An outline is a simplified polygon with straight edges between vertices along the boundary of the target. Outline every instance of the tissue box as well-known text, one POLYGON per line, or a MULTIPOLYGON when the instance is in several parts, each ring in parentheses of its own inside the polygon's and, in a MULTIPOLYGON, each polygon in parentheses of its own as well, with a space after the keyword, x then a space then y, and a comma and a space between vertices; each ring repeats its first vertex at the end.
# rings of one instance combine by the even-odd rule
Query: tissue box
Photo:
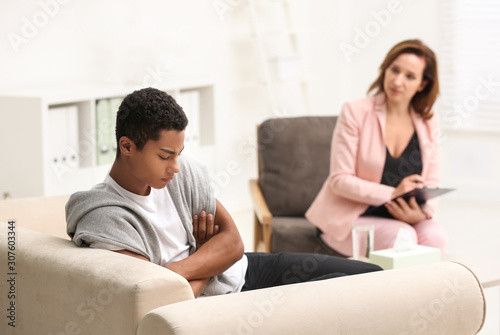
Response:
POLYGON ((385 270, 428 264, 442 261, 441 260, 441 253, 440 249, 421 245, 416 245, 413 249, 409 250, 396 252, 393 248, 370 252, 369 261, 374 264, 381 266, 385 270))

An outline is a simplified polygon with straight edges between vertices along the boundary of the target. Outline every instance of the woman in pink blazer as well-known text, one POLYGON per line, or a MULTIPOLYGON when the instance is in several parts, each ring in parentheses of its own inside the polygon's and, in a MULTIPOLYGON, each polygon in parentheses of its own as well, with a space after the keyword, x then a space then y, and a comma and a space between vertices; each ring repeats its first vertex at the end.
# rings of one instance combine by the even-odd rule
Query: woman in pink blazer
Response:
POLYGON ((395 197, 415 188, 438 186, 440 170, 439 143, 440 130, 439 121, 432 108, 439 92, 436 56, 434 52, 418 40, 408 40, 397 44, 390 50, 380 68, 380 75, 367 92, 376 91, 374 95, 359 100, 347 102, 343 107, 334 131, 331 150, 330 173, 322 188, 306 214, 307 219, 320 229, 323 241, 333 249, 347 256, 352 256, 351 226, 357 223, 372 223, 375 229, 374 250, 391 248, 400 228, 409 230, 415 243, 444 249, 447 242, 446 229, 431 219, 437 202, 433 200, 420 207, 413 197, 408 201, 390 201, 395 197), (371 206, 384 205, 390 215, 383 217, 364 215, 371 206))

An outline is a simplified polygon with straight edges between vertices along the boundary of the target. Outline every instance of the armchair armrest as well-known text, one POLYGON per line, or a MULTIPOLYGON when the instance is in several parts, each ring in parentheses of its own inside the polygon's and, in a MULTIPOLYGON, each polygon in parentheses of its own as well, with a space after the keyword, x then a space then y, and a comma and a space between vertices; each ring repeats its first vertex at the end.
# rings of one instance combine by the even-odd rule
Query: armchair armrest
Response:
POLYGON ((272 215, 266 203, 259 185, 258 180, 252 179, 250 182, 250 191, 252 198, 254 206, 254 251, 259 251, 270 252, 271 246, 271 233, 272 215))
POLYGON ((162 334, 167 335, 228 334, 343 334, 359 335, 414 334, 418 333, 468 335, 477 333, 482 327, 485 316, 485 301, 481 286, 472 272, 461 264, 448 262, 423 266, 376 272, 327 280, 282 286, 246 292, 182 302, 158 308, 148 313, 141 322, 138 329, 138 335, 162 334))
MULTIPOLYGON (((184 278, 169 270, 152 263, 110 251, 90 248, 78 248, 73 242, 20 227, 16 227, 15 274, 16 293, 15 303, 18 308, 16 312, 17 323, 15 329, 18 334, 59 334, 63 333, 105 335, 115 334, 134 335, 143 316, 152 309, 172 303, 194 298, 190 285, 184 278)), ((0 221, 0 267, 7 269, 7 224, 0 221)), ((0 291, 7 292, 7 281, 1 280, 0 291)), ((6 306, 7 294, 1 294, 0 305, 6 306)))
POLYGON ((253 179, 255 180, 250 180, 250 190, 254 206, 255 215, 256 215, 260 223, 264 225, 270 225, 272 221, 272 215, 267 205, 257 180, 253 179))

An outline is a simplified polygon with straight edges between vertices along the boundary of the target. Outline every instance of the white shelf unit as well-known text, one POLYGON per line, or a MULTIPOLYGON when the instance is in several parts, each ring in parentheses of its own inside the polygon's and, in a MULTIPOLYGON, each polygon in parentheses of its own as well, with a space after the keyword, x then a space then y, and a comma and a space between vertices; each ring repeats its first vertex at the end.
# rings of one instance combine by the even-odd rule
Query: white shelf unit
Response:
MULTIPOLYGON (((105 99, 122 98, 140 87, 134 86, 91 85, 83 87, 57 87, 5 92, 0 93, 0 140, 4 145, 0 167, 0 198, 7 197, 15 198, 69 194, 82 190, 88 190, 94 185, 102 181, 111 167, 111 163, 99 165, 97 161, 97 142, 96 105, 99 101, 105 99), (77 123, 76 127, 78 144, 58 155, 54 154, 54 144, 68 136, 68 130, 53 124, 55 118, 49 112, 66 108, 75 109, 77 109, 77 123)), ((196 141, 186 141, 186 152, 201 159, 210 168, 215 164, 214 149, 215 140, 214 121, 214 86, 208 81, 191 81, 184 83, 178 83, 174 86, 158 88, 173 96, 182 107, 183 93, 194 93, 197 111, 190 111, 192 119, 198 119, 187 127, 196 141)), ((114 123, 110 128, 114 134, 114 123)))

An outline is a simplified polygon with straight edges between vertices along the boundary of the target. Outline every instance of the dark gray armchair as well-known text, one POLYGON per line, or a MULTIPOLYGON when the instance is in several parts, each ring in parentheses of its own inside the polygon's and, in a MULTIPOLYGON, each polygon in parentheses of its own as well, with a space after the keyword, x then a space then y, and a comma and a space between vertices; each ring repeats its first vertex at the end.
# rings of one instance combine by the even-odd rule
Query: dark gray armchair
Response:
POLYGON ((250 180, 250 188, 254 205, 255 222, 254 227, 254 250, 268 252, 305 252, 340 255, 323 244, 317 235, 317 229, 303 216, 318 193, 329 173, 330 152, 331 140, 337 117, 331 116, 306 116, 302 117, 268 119, 258 127, 258 180, 250 180))

